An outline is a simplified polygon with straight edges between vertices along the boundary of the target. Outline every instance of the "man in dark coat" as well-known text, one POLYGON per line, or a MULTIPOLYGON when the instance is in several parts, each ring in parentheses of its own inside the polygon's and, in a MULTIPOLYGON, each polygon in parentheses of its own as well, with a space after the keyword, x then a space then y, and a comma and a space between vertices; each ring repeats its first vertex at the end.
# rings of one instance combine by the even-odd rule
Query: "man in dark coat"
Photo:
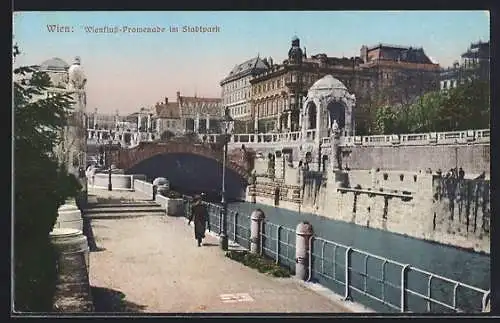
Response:
POLYGON ((202 202, 201 196, 198 195, 193 198, 193 204, 191 208, 191 214, 189 218, 188 225, 192 221, 194 222, 194 226, 195 238, 197 241, 199 248, 201 245, 202 239, 205 238, 205 232, 208 226, 209 232, 210 230, 209 215, 207 210, 205 206, 202 202))

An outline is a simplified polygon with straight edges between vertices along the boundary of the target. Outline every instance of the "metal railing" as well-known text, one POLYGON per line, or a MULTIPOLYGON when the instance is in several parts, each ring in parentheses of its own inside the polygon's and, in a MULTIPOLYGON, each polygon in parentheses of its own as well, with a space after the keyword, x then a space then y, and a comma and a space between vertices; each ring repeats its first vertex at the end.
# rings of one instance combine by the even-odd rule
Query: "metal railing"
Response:
POLYGON ((458 312, 481 312, 485 307, 490 292, 473 286, 422 270, 418 268, 324 239, 312 236, 309 242, 310 256, 308 282, 314 278, 320 278, 343 287, 344 300, 352 300, 353 291, 400 312, 441 312, 445 311, 458 312), (378 272, 379 276, 373 273, 378 272))
POLYGON ((294 268, 295 262, 295 232, 296 231, 281 225, 277 225, 268 221, 262 221, 260 224, 260 254, 268 257, 274 259, 275 263, 283 266, 293 271, 296 269, 294 268))
POLYGON ((239 245, 247 249, 250 249, 250 224, 251 220, 249 215, 243 215, 233 210, 228 209, 227 224, 227 231, 228 237, 239 245))
MULTIPOLYGON (((307 281, 315 280, 336 292, 343 294, 345 300, 351 300, 373 308, 384 306, 380 311, 390 310, 394 311, 423 313, 428 312, 440 313, 445 312, 480 312, 485 309, 490 296, 490 291, 479 288, 399 262, 322 238, 313 236, 309 240, 309 260, 307 281)), ((293 229, 267 221, 262 221, 260 229, 260 254, 272 259, 278 264, 295 272, 295 251, 296 235, 293 229)), ((246 249, 250 249, 250 216, 240 214, 234 210, 228 209, 227 223, 228 237, 246 249)), ((213 232, 220 234, 222 217, 222 206, 206 202, 213 232)), ((189 217, 191 196, 182 196, 186 202, 185 216, 189 217)))

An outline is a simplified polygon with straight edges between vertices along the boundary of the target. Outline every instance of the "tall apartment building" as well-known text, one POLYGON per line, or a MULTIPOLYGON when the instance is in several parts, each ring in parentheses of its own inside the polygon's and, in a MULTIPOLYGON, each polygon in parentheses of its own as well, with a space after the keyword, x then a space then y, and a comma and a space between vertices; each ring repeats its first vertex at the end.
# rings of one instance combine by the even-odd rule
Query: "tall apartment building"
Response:
POLYGON ((361 61, 359 57, 344 58, 329 57, 325 54, 319 54, 308 57, 305 49, 300 48, 300 39, 293 36, 287 58, 280 64, 272 64, 269 69, 257 74, 250 82, 252 86, 252 109, 254 120, 254 132, 274 132, 296 131, 300 129, 299 120, 299 114, 308 90, 316 81, 326 75, 330 74, 341 81, 350 91, 362 93, 370 88, 371 76, 360 68, 361 61))
POLYGON ((355 113, 358 133, 363 134, 371 133, 371 128, 376 109, 383 105, 401 106, 411 103, 418 97, 430 91, 439 90, 439 80, 440 66, 429 58, 422 47, 411 47, 395 45, 379 44, 371 47, 361 46, 360 57, 363 62, 360 66, 363 71, 371 76, 371 84, 370 91, 359 97, 355 113))
POLYGON ((429 58, 421 47, 410 47, 381 44, 372 47, 362 46, 361 51, 361 57, 364 62, 361 67, 365 70, 370 72, 373 77, 374 86, 373 90, 381 94, 383 103, 392 105, 397 104, 405 104, 411 101, 415 98, 429 91, 439 90, 439 78, 440 66, 429 58))
POLYGON ((454 63, 452 67, 441 70, 440 79, 440 86, 441 90, 445 90, 459 86, 461 84, 474 80, 484 80, 489 81, 490 77, 490 43, 489 42, 482 42, 472 43, 466 52, 462 54, 460 64, 458 61, 454 63))
POLYGON ((231 116, 235 119, 234 131, 240 133, 247 133, 253 131, 253 123, 251 107, 251 87, 250 80, 257 74, 268 69, 272 63, 272 59, 262 59, 258 56, 235 66, 225 78, 220 82, 222 102, 223 107, 229 107, 231 116))

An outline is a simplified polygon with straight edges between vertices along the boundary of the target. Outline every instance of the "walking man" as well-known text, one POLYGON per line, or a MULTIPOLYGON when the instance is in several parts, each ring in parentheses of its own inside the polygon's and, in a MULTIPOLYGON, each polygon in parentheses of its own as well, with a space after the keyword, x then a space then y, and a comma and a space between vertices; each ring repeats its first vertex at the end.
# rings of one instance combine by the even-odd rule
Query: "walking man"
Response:
POLYGON ((202 240, 205 236, 205 232, 208 226, 209 232, 210 230, 209 215, 205 205, 202 204, 202 199, 200 195, 196 195, 193 200, 193 206, 192 204, 191 214, 189 218, 188 226, 192 220, 194 224, 195 239, 197 240, 198 247, 201 247, 202 240))

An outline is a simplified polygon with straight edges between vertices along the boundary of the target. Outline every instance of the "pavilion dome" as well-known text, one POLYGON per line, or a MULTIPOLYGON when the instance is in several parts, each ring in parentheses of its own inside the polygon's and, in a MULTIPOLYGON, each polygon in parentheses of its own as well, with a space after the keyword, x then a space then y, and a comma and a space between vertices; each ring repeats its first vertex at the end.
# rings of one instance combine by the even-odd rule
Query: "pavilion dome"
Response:
POLYGON ((322 78, 318 80, 310 87, 309 91, 330 91, 336 89, 344 90, 348 91, 345 85, 339 80, 335 78, 331 75, 327 75, 322 78))
POLYGON ((41 64, 40 65, 40 70, 47 71, 65 71, 69 68, 69 64, 59 58, 55 57, 45 61, 41 64))

